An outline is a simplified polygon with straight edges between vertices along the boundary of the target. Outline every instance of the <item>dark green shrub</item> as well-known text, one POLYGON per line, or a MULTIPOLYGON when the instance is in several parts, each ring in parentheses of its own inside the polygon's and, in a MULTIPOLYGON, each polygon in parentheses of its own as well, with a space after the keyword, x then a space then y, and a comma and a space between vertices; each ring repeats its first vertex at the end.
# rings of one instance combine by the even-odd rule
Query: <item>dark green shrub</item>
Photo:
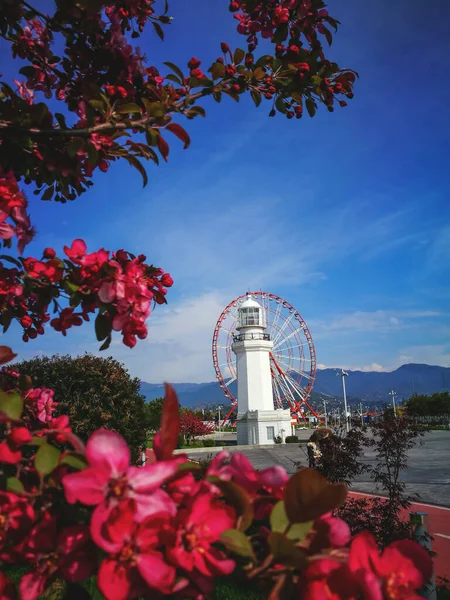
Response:
POLYGON ((292 436, 287 436, 285 439, 285 443, 297 443, 299 442, 299 438, 296 436, 290 435, 292 436))
POLYGON ((132 378, 122 364, 112 358, 101 358, 87 353, 77 357, 55 355, 51 357, 36 358, 13 365, 13 369, 21 373, 31 376, 34 387, 47 387, 54 390, 54 400, 59 403, 56 414, 68 414, 73 431, 84 441, 96 430, 102 427, 116 431, 124 437, 132 452, 132 460, 138 460, 139 448, 146 446, 147 427, 144 397, 139 393, 140 383, 139 378, 132 378))
POLYGON ((275 444, 282 444, 283 442, 282 437, 280 436, 276 436, 274 439, 275 444))
POLYGON ((203 446, 206 447, 214 447, 216 444, 214 439, 206 439, 204 440, 203 441, 203 446))

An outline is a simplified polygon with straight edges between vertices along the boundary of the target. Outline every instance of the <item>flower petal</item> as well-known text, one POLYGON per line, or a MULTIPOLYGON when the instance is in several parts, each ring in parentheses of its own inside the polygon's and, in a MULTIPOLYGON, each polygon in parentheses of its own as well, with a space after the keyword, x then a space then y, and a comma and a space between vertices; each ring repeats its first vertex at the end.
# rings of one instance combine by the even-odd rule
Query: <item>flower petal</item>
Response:
POLYGON ((79 472, 70 474, 63 477, 62 481, 64 488, 67 501, 72 504, 78 501, 87 505, 94 505, 98 504, 104 500, 109 479, 109 473, 104 470, 96 468, 89 467, 79 472))
POLYGON ((42 595, 45 590, 46 585, 47 581, 47 577, 34 572, 23 575, 21 579, 19 586, 21 600, 34 600, 42 595))
POLYGON ((174 584, 176 571, 174 567, 166 563, 162 555, 158 552, 148 552, 148 553, 137 555, 137 566, 140 573, 143 578, 147 583, 151 587, 158 590, 163 593, 170 593, 174 584))
POLYGON ((159 489, 148 495, 141 494, 135 495, 136 509, 136 521, 140 523, 144 519, 149 516, 159 513, 168 513, 173 517, 176 513, 176 505, 165 491, 159 489))
POLYGON ((408 580, 415 589, 421 588, 423 584, 431 578, 432 572, 432 560, 428 552, 416 542, 409 540, 401 540, 391 544, 385 549, 379 564, 378 574, 383 577, 387 576, 394 573, 402 573, 408 580))
POLYGON ((109 471, 112 477, 116 477, 123 474, 126 470, 130 461, 130 451, 124 439, 118 433, 101 428, 94 432, 89 439, 86 448, 86 457, 90 466, 97 467, 109 471))
POLYGON ((157 489, 177 472, 179 461, 173 460, 175 461, 169 461, 159 462, 142 467, 130 467, 127 472, 127 478, 134 491, 140 494, 148 493, 157 489))
POLYGON ((108 525, 108 521, 111 513, 118 505, 106 505, 105 503, 101 503, 96 508, 92 514, 90 528, 91 537, 95 544, 107 552, 113 554, 119 552, 123 545, 123 538, 119 537, 112 539, 108 525))
POLYGON ((126 600, 128 597, 131 585, 129 569, 126 568, 121 564, 112 559, 104 559, 101 564, 98 575, 98 585, 100 590, 107 600, 126 600))

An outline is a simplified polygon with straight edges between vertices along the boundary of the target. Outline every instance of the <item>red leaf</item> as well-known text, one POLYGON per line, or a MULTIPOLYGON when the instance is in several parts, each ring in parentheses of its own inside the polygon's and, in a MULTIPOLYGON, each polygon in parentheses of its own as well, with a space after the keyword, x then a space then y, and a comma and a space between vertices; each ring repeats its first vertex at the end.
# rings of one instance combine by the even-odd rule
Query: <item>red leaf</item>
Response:
POLYGON ((161 456, 157 457, 161 460, 166 460, 172 457, 173 452, 177 446, 180 429, 180 420, 178 399, 175 391, 173 387, 166 383, 165 386, 165 396, 163 406, 160 430, 161 452, 161 456))
POLYGON ((18 354, 13 353, 11 349, 7 346, 0 346, 0 365, 9 362, 14 359, 17 355, 18 354))
POLYGON ((182 128, 179 124, 173 123, 171 123, 166 126, 166 129, 170 131, 175 135, 182 141, 184 142, 184 149, 188 148, 190 144, 190 138, 188 134, 183 127, 182 128))
POLYGON ((167 163, 169 152, 169 146, 168 144, 161 135, 157 135, 157 142, 158 148, 162 156, 167 163))

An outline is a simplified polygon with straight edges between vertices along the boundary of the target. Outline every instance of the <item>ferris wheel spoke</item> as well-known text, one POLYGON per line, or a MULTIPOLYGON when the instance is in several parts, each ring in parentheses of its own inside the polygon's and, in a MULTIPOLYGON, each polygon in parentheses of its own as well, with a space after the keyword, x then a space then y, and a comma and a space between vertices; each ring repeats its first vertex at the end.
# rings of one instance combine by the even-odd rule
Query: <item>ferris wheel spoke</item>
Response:
POLYGON ((282 303, 280 302, 278 305, 276 310, 275 313, 274 319, 271 325, 271 328, 274 333, 276 332, 279 318, 281 314, 282 307, 282 303))
POLYGON ((275 378, 290 406, 294 406, 296 401, 294 396, 288 384, 286 379, 283 375, 279 374, 275 376, 275 378))
POLYGON ((224 383, 227 387, 235 381, 237 380, 237 376, 236 375, 232 375, 229 380, 224 379, 224 383))
POLYGON ((282 359, 295 360, 302 361, 304 360, 310 362, 312 360, 305 357, 287 356, 281 354, 275 353, 274 353, 276 357, 277 361, 279 358, 282 359))
MULTIPOLYGON (((284 372, 286 376, 290 376, 289 375, 290 372, 294 372, 298 374, 311 380, 312 378, 309 374, 302 370, 296 370, 295 368, 288 364, 283 361, 278 360, 278 364, 283 367, 284 367, 285 371, 284 372)), ((295 381, 292 377, 290 378, 294 381, 295 381)))
MULTIPOLYGON (((302 343, 294 345, 288 346, 290 350, 292 350, 298 348, 304 348, 306 345, 307 347, 309 346, 308 342, 302 342, 302 343)), ((272 349, 272 352, 275 353, 278 351, 279 352, 284 350, 282 347, 283 344, 285 340, 283 342, 277 345, 277 347, 272 349), (280 349, 281 347, 281 351, 280 349)))
MULTIPOLYGON (((291 313, 290 315, 285 321, 273 341, 275 348, 278 339, 282 336, 289 323, 291 322, 294 317, 294 313, 291 313)), ((285 340, 289 338, 284 338, 285 340)))
MULTIPOLYGON (((298 327, 287 336, 286 337, 282 339, 282 341, 277 344, 276 342, 279 337, 279 334, 274 341, 274 345, 273 350, 275 350, 280 346, 281 346, 294 336, 303 331, 303 327, 298 327)), ((305 342, 301 344, 304 345, 308 342, 305 342)), ((288 322, 288 319, 285 323, 285 326, 288 322)), ((280 330, 280 335, 282 331, 280 330)))
POLYGON ((306 398, 306 393, 303 387, 293 378, 288 374, 286 374, 286 378, 299 396, 300 396, 300 400, 303 402, 306 398))

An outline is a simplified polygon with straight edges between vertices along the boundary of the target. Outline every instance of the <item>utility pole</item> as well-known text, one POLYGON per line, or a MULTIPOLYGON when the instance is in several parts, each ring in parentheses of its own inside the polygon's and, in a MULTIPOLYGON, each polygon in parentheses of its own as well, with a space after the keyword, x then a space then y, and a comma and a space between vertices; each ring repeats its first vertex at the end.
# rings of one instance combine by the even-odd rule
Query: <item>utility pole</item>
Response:
POLYGON ((362 428, 364 426, 363 413, 362 407, 362 403, 360 403, 360 412, 361 420, 361 424, 362 428))
POLYGON ((344 402, 345 418, 346 430, 348 433, 349 429, 348 415, 347 404, 346 392, 345 381, 345 377, 349 374, 341 368, 341 372, 336 373, 336 376, 340 376, 342 379, 344 402))
POLYGON ((328 427, 327 411, 326 406, 326 401, 324 398, 323 402, 324 406, 325 425, 325 427, 328 427))
POLYGON ((389 391, 389 395, 392 396, 393 408, 394 412, 394 416, 398 416, 396 414, 396 409, 395 396, 397 395, 395 391, 393 389, 390 393, 389 391))
POLYGON ((445 379, 445 374, 443 370, 442 373, 443 387, 443 391, 446 392, 447 392, 446 384, 445 379))

